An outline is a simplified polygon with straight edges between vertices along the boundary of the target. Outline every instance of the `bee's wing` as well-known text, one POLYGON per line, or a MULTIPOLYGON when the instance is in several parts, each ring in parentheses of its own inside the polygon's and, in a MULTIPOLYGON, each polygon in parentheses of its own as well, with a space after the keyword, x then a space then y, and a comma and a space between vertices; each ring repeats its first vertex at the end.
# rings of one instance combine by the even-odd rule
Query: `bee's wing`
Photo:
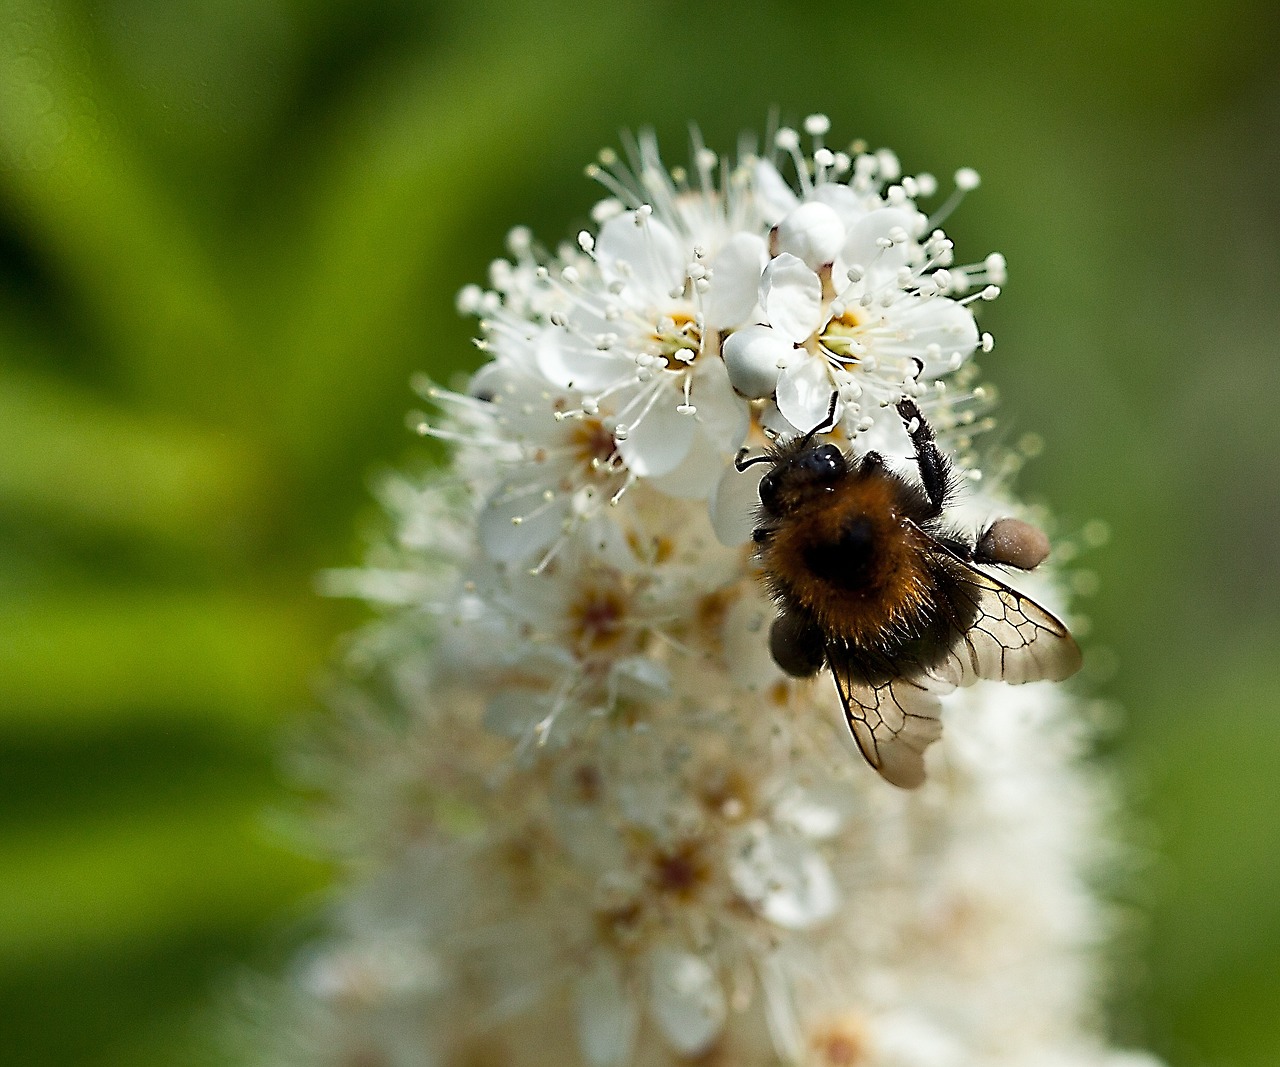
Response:
POLYGON ((955 687, 948 681, 924 675, 896 678, 877 686, 872 686, 854 677, 848 666, 832 655, 829 662, 852 735, 866 760, 884 779, 894 785, 909 789, 917 788, 925 779, 924 750, 941 736, 941 705, 938 697, 955 687))
POLYGON ((964 560, 943 545, 930 539, 929 551, 956 577, 959 595, 976 608, 976 619, 942 664, 930 669, 930 674, 957 686, 966 686, 979 679, 1001 680, 1015 684, 1044 680, 1060 681, 1074 674, 1083 663, 1080 649, 1064 624, 1038 603, 964 560))

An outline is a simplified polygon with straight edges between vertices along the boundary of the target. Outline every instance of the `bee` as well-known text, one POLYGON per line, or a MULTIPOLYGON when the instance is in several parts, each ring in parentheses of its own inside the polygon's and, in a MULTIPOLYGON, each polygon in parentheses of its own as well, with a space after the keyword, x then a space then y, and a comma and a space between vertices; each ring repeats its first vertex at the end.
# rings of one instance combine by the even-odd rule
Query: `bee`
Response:
POLYGON ((825 665, 832 673, 852 735, 865 759, 888 783, 905 788, 917 788, 925 779, 924 751, 941 733, 939 696, 983 678, 1019 683, 1065 679, 1080 669, 1081 652, 1065 625, 1050 612, 984 569, 992 565, 1031 571, 1049 554, 1048 540, 1040 530, 1018 519, 1002 517, 975 535, 950 523, 946 512, 958 489, 951 462, 938 448, 932 430, 913 401, 905 398, 896 405, 914 449, 918 481, 891 470, 877 451, 853 455, 816 437, 835 425, 835 396, 826 419, 812 430, 747 461, 745 448, 734 461, 740 471, 760 461, 771 465, 759 484, 759 505, 753 537, 764 580, 779 610, 770 632, 770 652, 780 668, 793 677, 811 677, 825 665))

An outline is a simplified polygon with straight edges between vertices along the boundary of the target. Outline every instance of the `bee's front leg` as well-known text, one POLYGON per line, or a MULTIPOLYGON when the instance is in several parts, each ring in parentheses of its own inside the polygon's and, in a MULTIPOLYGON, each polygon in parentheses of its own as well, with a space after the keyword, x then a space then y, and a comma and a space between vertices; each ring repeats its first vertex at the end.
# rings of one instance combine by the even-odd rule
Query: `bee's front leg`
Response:
POLYGON ((941 514, 953 489, 953 479, 949 461, 938 449, 931 429, 914 401, 905 398, 897 403, 897 410, 902 419, 915 448, 917 465, 920 471, 921 481, 926 492, 930 506, 930 512, 926 518, 933 518, 941 514))

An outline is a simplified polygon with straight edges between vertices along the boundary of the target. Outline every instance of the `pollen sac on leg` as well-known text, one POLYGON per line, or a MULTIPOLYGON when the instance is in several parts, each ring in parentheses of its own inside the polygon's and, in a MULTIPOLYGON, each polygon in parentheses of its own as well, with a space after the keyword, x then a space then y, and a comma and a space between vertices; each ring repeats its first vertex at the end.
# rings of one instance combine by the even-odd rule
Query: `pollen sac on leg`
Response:
POLYGON ((982 533, 975 550, 976 562, 1001 564, 1024 570, 1032 570, 1046 559, 1050 551, 1049 539, 1040 529, 1019 519, 1007 517, 996 520, 982 533))

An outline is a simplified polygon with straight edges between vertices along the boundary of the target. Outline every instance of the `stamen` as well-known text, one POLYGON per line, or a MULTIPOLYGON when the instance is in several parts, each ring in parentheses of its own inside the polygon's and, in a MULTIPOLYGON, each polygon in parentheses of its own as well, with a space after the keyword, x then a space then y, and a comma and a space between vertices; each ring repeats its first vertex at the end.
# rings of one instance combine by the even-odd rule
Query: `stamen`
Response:
POLYGON ((978 187, 980 183, 980 178, 977 172, 971 168, 966 167, 957 171, 954 177, 955 187, 949 197, 937 211, 929 217, 927 225, 933 227, 941 224, 959 206, 967 192, 978 187))

